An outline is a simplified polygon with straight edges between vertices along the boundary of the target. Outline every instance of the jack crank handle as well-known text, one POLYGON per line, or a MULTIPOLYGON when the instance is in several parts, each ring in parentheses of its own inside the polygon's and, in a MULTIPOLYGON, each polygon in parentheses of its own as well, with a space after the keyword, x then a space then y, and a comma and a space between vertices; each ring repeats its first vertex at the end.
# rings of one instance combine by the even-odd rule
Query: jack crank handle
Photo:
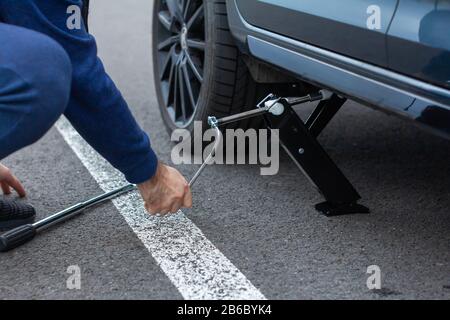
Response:
POLYGON ((210 117, 209 121, 211 126, 211 128, 215 130, 215 143, 208 156, 194 175, 191 179, 189 183, 189 187, 193 186, 204 169, 208 164, 217 151, 222 139, 222 134, 215 121, 217 119, 210 117))
MULTIPOLYGON (((130 184, 123 187, 101 195, 63 210, 48 217, 34 223, 20 226, 0 235, 0 252, 6 252, 22 245, 30 241, 39 233, 44 230, 69 219, 79 214, 85 210, 93 206, 115 197, 119 195, 136 189, 135 185, 130 184)), ((195 183, 202 172, 215 154, 222 140, 222 134, 218 126, 217 118, 210 117, 209 122, 210 126, 215 130, 215 143, 210 153, 201 166, 189 182, 189 186, 192 187, 195 183)))
POLYGON ((32 240, 36 236, 37 232, 36 228, 31 224, 26 224, 13 229, 5 233, 0 236, 0 252, 4 252, 9 251, 26 243, 32 240))
POLYGON ((0 252, 5 252, 18 247, 32 240, 40 232, 56 224, 61 223, 81 213, 85 210, 122 194, 135 190, 136 186, 131 184, 98 196, 70 207, 32 224, 28 224, 17 227, 0 235, 0 252))

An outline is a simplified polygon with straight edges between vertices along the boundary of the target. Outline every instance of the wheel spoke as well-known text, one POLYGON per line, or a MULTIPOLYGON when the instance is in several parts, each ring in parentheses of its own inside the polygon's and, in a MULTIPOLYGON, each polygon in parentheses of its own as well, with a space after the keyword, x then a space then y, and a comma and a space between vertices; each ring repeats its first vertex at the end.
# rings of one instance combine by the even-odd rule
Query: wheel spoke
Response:
POLYGON ((173 57, 175 48, 173 45, 172 47, 167 54, 166 59, 161 70, 160 79, 163 80, 166 76, 169 66, 172 66, 173 64, 173 57))
POLYGON ((182 65, 182 70, 184 79, 185 81, 186 87, 188 94, 190 102, 191 102, 192 110, 195 110, 196 104, 196 102, 194 96, 191 82, 189 78, 186 62, 182 65))
POLYGON ((163 50, 168 47, 179 41, 180 37, 179 35, 174 35, 176 36, 172 36, 167 39, 163 41, 158 44, 158 50, 163 50))
POLYGON ((172 64, 170 70, 168 82, 168 94, 166 98, 166 104, 169 105, 170 105, 171 102, 173 102, 174 90, 175 90, 174 81, 174 76, 176 67, 175 64, 172 64), (172 100, 171 98, 172 96, 172 100))
POLYGON ((199 7, 192 16, 187 23, 187 27, 189 30, 192 26, 198 19, 203 17, 204 13, 203 8, 203 4, 199 6, 199 7))
POLYGON ((184 78, 182 74, 182 65, 180 62, 177 72, 178 72, 178 76, 180 91, 180 105, 183 118, 184 122, 185 121, 187 120, 186 109, 185 93, 184 88, 184 78))
POLYGON ((186 58, 189 65, 191 69, 195 76, 199 81, 201 83, 203 82, 203 78, 199 70, 192 60, 192 59, 189 53, 186 53, 186 58))
POLYGON ((174 96, 173 105, 175 121, 178 117, 179 111, 178 104, 179 106, 179 90, 178 71, 178 65, 175 66, 174 75, 174 96))
POLYGON ((154 43, 153 51, 155 55, 155 72, 160 72, 159 88, 161 95, 161 104, 165 106, 168 116, 176 127, 186 127, 194 117, 199 100, 199 96, 203 89, 202 85, 205 65, 205 55, 207 39, 204 26, 205 20, 204 1, 196 0, 154 0, 161 2, 159 11, 154 14, 159 26, 154 35, 154 43))
POLYGON ((172 31, 172 20, 168 11, 160 11, 158 15, 159 20, 164 27, 169 31, 172 31))
POLYGON ((184 20, 183 17, 182 10, 179 5, 178 0, 166 0, 167 6, 170 13, 171 17, 177 19, 181 24, 184 20))
POLYGON ((188 12, 189 12, 189 9, 191 5, 191 0, 185 0, 185 4, 184 2, 185 5, 183 13, 184 20, 186 20, 188 12))
POLYGON ((194 39, 188 39, 187 42, 188 47, 192 48, 202 51, 206 50, 205 49, 205 42, 200 40, 194 39))

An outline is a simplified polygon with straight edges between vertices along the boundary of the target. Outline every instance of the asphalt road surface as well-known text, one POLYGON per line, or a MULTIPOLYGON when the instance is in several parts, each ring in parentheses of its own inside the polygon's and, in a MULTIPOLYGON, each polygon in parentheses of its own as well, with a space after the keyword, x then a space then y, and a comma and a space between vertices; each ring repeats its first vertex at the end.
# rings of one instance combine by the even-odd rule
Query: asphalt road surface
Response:
MULTIPOLYGON (((12 252, 0 255, 0 298, 63 299, 87 298, 164 299, 201 298, 310 299, 450 299, 450 142, 426 133, 407 122, 349 101, 319 139, 363 196, 363 203, 372 209, 372 214, 327 218, 318 214, 311 206, 322 199, 289 159, 283 154, 279 174, 272 177, 260 176, 258 166, 209 166, 194 189, 194 208, 167 219, 147 218, 136 194, 126 196, 95 209, 42 235, 32 242, 12 252), (368 290, 366 268, 376 264, 381 270, 381 290, 368 290), (72 279, 68 266, 78 266, 80 271, 80 289, 69 289, 72 279)), ((153 146, 162 160, 169 162, 171 145, 158 111, 152 79, 151 53, 151 1, 128 0, 126 4, 121 1, 97 0, 92 3, 91 30, 98 40, 99 52, 109 73, 123 93, 140 123, 151 136, 153 146)), ((4 160, 21 179, 29 194, 28 201, 36 207, 41 218, 121 183, 121 178, 81 141, 63 119, 38 143, 4 160)), ((178 167, 188 177, 194 173, 196 166, 187 165, 178 167)))

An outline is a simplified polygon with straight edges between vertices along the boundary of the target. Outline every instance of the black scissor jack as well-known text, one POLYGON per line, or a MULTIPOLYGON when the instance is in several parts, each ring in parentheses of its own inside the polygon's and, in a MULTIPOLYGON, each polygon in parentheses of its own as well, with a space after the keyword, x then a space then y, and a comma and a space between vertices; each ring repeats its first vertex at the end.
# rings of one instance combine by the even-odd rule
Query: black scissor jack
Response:
MULTIPOLYGON (((345 100, 325 90, 295 98, 278 97, 271 93, 259 103, 255 109, 234 115, 218 119, 214 117, 209 117, 209 124, 215 131, 215 143, 209 155, 190 181, 190 187, 193 185, 219 147, 222 137, 219 127, 223 125, 257 116, 263 116, 269 129, 277 129, 281 145, 300 169, 325 198, 325 202, 317 204, 315 208, 327 216, 360 213, 368 213, 369 209, 359 204, 360 195, 318 142, 316 138, 342 106, 345 100), (306 122, 302 121, 293 108, 293 106, 315 101, 320 101, 306 122)), ((29 241, 42 231, 82 213, 87 209, 125 193, 136 189, 135 185, 128 185, 98 196, 70 207, 32 224, 27 224, 6 232, 0 236, 0 252, 8 251, 29 241)))
POLYGON ((318 136, 345 102, 343 98, 326 90, 322 90, 300 97, 291 98, 279 97, 271 93, 257 105, 257 109, 219 119, 211 118, 210 123, 218 126, 256 116, 263 116, 269 129, 278 129, 279 140, 282 146, 299 168, 324 197, 326 201, 316 205, 315 208, 327 216, 333 216, 358 213, 369 213, 369 209, 357 203, 361 197, 353 186, 329 156, 317 140, 318 136), (302 121, 293 108, 293 106, 315 101, 320 101, 306 122, 302 121))
POLYGON ((361 197, 353 186, 319 143, 316 138, 340 108, 345 101, 336 95, 332 95, 329 99, 324 100, 326 93, 320 93, 306 97, 309 101, 322 100, 305 123, 300 118, 291 106, 303 103, 302 99, 279 99, 279 103, 283 104, 284 112, 279 115, 268 113, 264 115, 267 125, 272 129, 278 129, 279 138, 282 145, 285 150, 301 170, 324 197, 326 201, 314 206, 317 210, 328 216, 332 216, 357 213, 369 213, 369 209, 357 203, 361 197))

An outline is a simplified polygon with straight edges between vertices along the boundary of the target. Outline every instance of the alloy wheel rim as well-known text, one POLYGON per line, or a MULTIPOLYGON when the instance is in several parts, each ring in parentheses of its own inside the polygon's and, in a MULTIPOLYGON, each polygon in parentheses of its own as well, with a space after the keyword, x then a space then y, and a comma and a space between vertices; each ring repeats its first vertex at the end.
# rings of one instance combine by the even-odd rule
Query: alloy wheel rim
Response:
POLYGON ((156 60, 159 72, 159 81, 164 104, 167 111, 173 123, 178 127, 186 127, 191 124, 195 115, 203 82, 203 72, 205 56, 205 30, 204 7, 203 1, 195 0, 162 0, 157 13, 158 25, 156 47, 156 60))

